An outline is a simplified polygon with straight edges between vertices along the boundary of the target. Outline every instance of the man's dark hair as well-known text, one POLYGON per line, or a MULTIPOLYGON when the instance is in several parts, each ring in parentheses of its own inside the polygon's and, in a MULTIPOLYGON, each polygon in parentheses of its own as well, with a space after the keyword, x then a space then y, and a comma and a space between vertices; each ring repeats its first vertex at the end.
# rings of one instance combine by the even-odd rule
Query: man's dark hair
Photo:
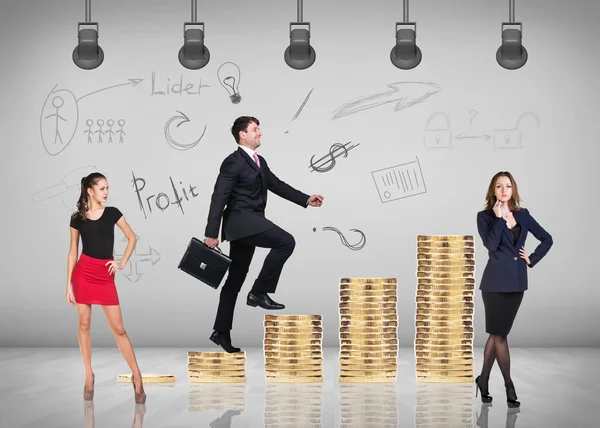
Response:
POLYGON ((239 144, 239 132, 242 131, 246 132, 248 125, 252 122, 257 123, 255 124, 260 125, 260 122, 255 117, 245 116, 241 116, 236 119, 233 124, 231 131, 237 143, 239 144))

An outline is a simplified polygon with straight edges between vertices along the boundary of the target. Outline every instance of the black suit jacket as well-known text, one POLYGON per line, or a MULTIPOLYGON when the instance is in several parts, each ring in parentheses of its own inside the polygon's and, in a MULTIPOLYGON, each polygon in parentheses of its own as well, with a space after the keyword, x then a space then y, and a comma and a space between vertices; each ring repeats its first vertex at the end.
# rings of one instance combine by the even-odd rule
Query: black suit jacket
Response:
POLYGON ((281 197, 305 208, 308 204, 309 195, 299 191, 277 178, 271 171, 265 159, 259 154, 260 168, 250 156, 241 147, 226 158, 221 165, 212 196, 205 232, 206 237, 217 238, 221 221, 223 219, 221 234, 222 241, 231 241, 266 231, 273 227, 273 223, 264 217, 267 200, 267 191, 269 190, 281 197))
POLYGON ((537 222, 531 215, 528 209, 523 209, 512 212, 515 219, 521 226, 520 235, 515 246, 511 230, 507 226, 506 220, 497 217, 491 208, 477 213, 477 227, 484 246, 488 249, 489 259, 483 273, 479 289, 484 291, 503 292, 514 292, 528 290, 527 263, 520 257, 519 250, 525 243, 529 231, 541 242, 529 256, 530 262, 529 267, 534 267, 548 252, 553 244, 552 236, 543 228, 537 222))

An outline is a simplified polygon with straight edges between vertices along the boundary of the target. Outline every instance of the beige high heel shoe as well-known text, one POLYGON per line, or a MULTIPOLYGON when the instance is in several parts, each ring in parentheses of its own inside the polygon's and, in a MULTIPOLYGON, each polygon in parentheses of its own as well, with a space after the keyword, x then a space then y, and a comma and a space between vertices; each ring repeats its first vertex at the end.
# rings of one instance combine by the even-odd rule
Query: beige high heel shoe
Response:
POLYGON ((135 396, 135 403, 138 404, 145 404, 146 399, 146 395, 143 388, 143 382, 142 385, 142 392, 138 394, 135 388, 134 376, 132 373, 132 378, 131 378, 135 396))
MULTIPOLYGON (((92 401, 94 397, 94 386, 91 390, 87 390, 86 385, 84 382, 84 389, 83 394, 85 402, 86 401, 92 401)), ((93 386, 95 382, 95 374, 93 374, 93 386)))

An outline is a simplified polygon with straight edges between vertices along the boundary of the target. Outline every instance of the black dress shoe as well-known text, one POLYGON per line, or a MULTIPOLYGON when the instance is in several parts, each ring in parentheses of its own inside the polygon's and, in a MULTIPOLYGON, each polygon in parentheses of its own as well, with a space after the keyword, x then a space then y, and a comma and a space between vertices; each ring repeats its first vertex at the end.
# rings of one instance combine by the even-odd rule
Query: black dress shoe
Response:
POLYGON ((222 332, 214 331, 209 339, 217 345, 222 347, 225 351, 229 353, 233 353, 240 352, 242 349, 232 346, 230 336, 222 332))
POLYGON ((278 310, 286 308, 283 304, 278 303, 274 301, 269 297, 267 293, 256 293, 249 292, 247 299, 247 305, 255 307, 258 306, 265 309, 270 310, 278 310))

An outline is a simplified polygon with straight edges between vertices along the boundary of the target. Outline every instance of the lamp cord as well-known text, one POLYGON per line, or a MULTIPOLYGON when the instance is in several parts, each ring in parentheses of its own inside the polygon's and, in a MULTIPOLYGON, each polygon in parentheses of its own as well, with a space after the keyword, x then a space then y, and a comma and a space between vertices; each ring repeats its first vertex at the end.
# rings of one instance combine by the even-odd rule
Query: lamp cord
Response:
POLYGON ((196 23, 197 21, 197 0, 192 0, 191 3, 191 13, 192 17, 191 18, 192 22, 196 23))
POLYGON ((407 23, 408 21, 409 23, 409 0, 403 0, 403 22, 407 23))
POLYGON ((509 0, 509 22, 514 23, 515 21, 515 0, 509 0))
POLYGON ((298 18, 298 22, 303 22, 303 0, 298 0, 297 3, 298 6, 296 7, 298 8, 297 12, 298 18))
POLYGON ((91 0, 85 0, 85 22, 91 22, 91 0))

